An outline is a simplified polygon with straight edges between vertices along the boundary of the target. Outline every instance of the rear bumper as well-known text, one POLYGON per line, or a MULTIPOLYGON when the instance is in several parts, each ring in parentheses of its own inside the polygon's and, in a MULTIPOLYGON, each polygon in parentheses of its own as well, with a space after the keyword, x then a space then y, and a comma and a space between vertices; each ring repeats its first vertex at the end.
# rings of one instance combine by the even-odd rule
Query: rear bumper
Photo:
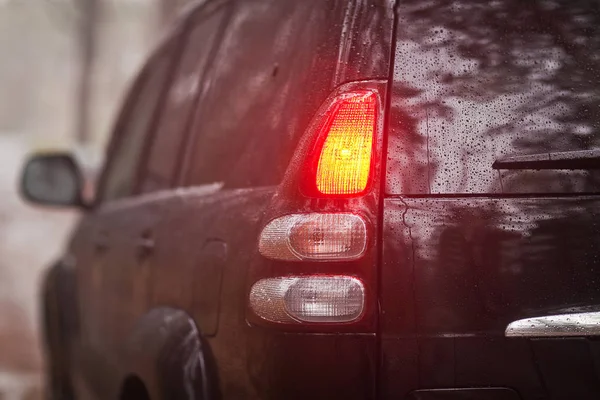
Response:
POLYGON ((538 339, 474 336, 470 337, 446 337, 413 339, 397 338, 387 338, 382 341, 382 367, 380 371, 380 393, 382 399, 438 400, 473 399, 507 400, 512 399, 532 400, 547 399, 567 399, 590 400, 600 398, 600 341, 583 338, 548 338, 538 339), (496 390, 482 391, 481 388, 496 388, 496 390), (432 391, 431 389, 454 389, 432 391))
POLYGON ((376 338, 374 334, 294 334, 274 332, 256 328, 249 338, 249 365, 251 377, 259 398, 282 399, 376 399, 376 377, 377 353, 376 338))

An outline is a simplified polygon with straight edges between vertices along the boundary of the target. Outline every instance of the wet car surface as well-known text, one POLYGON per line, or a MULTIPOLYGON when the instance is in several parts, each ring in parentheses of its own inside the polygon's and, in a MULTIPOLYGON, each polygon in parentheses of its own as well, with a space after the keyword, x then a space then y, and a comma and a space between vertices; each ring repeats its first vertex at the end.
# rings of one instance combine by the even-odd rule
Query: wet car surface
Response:
POLYGON ((152 55, 132 88, 116 126, 96 201, 89 203, 79 195, 77 167, 67 155, 37 156, 25 170, 23 192, 29 200, 88 208, 64 256, 46 278, 47 336, 55 392, 83 398, 242 399, 342 398, 347 399, 596 399, 600 393, 598 362, 600 256, 598 214, 598 82, 600 67, 595 50, 600 44, 600 5, 592 1, 358 1, 251 1, 210 1, 189 11, 152 55), (57 172, 55 176, 38 176, 36 162, 57 172), (54 191, 35 184, 54 178, 54 191))

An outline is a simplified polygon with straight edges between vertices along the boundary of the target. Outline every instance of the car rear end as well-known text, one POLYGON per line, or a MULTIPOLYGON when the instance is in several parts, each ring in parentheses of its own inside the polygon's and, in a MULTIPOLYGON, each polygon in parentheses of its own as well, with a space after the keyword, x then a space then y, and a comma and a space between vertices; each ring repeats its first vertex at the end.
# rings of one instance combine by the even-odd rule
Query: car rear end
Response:
POLYGON ((258 245, 260 255, 249 271, 247 320, 257 329, 252 330, 252 346, 258 366, 255 371, 263 381, 268 375, 268 391, 276 397, 286 395, 294 388, 294 398, 322 393, 349 398, 373 398, 376 392, 378 296, 378 264, 379 249, 381 164, 387 82, 383 80, 365 80, 340 86, 320 108, 298 148, 282 184, 268 207, 258 245))
MULTIPOLYGON (((384 130, 392 48, 393 10, 391 1, 368 1, 321 1, 273 2, 268 11, 283 10, 275 22, 279 28, 277 36, 264 24, 253 23, 251 33, 260 32, 266 55, 273 49, 283 48, 285 56, 264 60, 255 56, 258 47, 247 46, 259 66, 256 79, 237 64, 235 69, 250 76, 247 82, 241 80, 235 89, 256 81, 256 90, 272 88, 262 99, 264 106, 259 108, 251 96, 238 101, 251 103, 244 124, 237 125, 248 133, 240 137, 241 142, 262 134, 265 140, 255 140, 256 145, 237 157, 285 169, 282 180, 265 189, 260 205, 245 203, 223 205, 222 224, 211 222, 228 246, 230 255, 224 268, 218 315, 218 331, 208 341, 214 355, 223 398, 334 398, 357 399, 375 398, 377 389, 378 264, 380 249, 381 195, 384 130), (291 28, 285 18, 295 22, 291 28), (287 100, 280 107, 279 98, 287 100)), ((220 163, 220 153, 215 151, 208 155, 216 163, 220 163)), ((239 145, 231 139, 224 148, 239 145)), ((247 2, 239 2, 240 10, 245 9, 247 2)), ((253 168, 266 174, 274 171, 253 168)), ((222 125, 229 125, 227 118, 222 118, 222 125)), ((244 19, 252 15, 239 12, 244 19)), ((233 22, 229 26, 236 28, 241 25, 233 22)), ((240 198, 248 194, 233 193, 240 198)))
MULTIPOLYGON (((600 347, 594 337, 600 335, 600 261, 597 244, 600 234, 599 126, 600 64, 595 55, 600 45, 600 14, 597 2, 539 1, 525 4, 516 0, 488 2, 398 0, 395 5, 394 30, 388 74, 377 79, 362 79, 339 86, 314 116, 260 227, 259 254, 250 269, 246 296, 253 378, 271 395, 297 398, 522 399, 596 399, 600 394, 600 347)), ((368 40, 358 57, 369 57, 368 40)))
POLYGON ((424 1, 398 0, 396 8, 395 53, 388 122, 383 206, 379 331, 380 344, 379 397, 384 398, 436 399, 594 399, 600 396, 600 348, 596 339, 599 334, 600 277, 598 208, 600 183, 598 174, 600 65, 596 56, 600 44, 599 3, 590 1, 424 1))

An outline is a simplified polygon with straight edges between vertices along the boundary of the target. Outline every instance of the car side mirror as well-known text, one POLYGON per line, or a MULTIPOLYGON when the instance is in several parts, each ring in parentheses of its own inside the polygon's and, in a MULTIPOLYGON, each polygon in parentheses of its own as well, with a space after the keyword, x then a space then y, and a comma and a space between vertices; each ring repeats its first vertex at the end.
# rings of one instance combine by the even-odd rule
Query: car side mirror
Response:
POLYGON ((67 207, 86 207, 82 197, 83 177, 81 172, 72 156, 68 153, 50 153, 48 154, 39 154, 31 156, 26 163, 22 172, 20 190, 22 197, 27 200, 33 203, 45 205, 67 207))

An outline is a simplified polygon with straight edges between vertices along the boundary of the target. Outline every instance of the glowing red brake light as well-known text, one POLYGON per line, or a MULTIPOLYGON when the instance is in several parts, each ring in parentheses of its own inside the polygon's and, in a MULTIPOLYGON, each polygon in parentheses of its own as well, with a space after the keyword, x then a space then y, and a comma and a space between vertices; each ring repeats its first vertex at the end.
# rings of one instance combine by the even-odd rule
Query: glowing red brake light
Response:
POLYGON ((325 137, 316 169, 316 188, 321 194, 342 195, 359 194, 366 189, 370 175, 373 137, 376 125, 377 95, 369 91, 347 93, 339 96, 328 110, 325 123, 322 127, 321 137, 325 137))

